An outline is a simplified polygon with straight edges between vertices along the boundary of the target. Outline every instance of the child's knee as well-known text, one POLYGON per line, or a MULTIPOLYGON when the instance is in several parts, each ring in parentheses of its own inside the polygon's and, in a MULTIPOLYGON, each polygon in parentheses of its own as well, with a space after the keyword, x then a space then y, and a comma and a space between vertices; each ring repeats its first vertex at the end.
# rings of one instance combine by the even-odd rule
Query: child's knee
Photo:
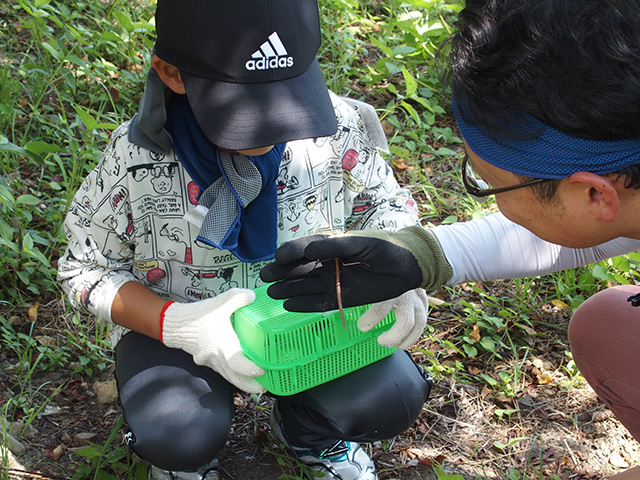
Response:
POLYGON ((162 469, 174 471, 185 471, 197 469, 209 463, 223 447, 228 435, 228 430, 186 427, 178 428, 173 432, 149 426, 144 432, 134 433, 130 446, 139 456, 151 464, 162 469))

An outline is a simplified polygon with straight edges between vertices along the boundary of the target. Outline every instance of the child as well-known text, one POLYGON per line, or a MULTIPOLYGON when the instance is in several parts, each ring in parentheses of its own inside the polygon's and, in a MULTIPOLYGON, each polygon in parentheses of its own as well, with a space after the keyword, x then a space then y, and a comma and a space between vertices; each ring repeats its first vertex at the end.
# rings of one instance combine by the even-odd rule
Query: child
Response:
MULTIPOLYGON (((126 439, 136 453, 151 464, 151 478, 218 479, 217 454, 224 446, 233 418, 233 392, 265 392, 255 378, 265 372, 244 356, 230 321, 231 313, 254 300, 253 289, 261 284, 259 271, 284 241, 331 229, 396 229, 419 223, 410 193, 400 188, 376 148, 386 146, 378 121, 362 103, 343 100, 328 92, 314 56, 321 42, 317 0, 158 1, 156 16, 157 41, 139 113, 115 130, 100 162, 78 191, 65 221, 69 245, 59 264, 59 277, 73 305, 110 323, 120 402, 131 432, 126 439)), ((408 428, 419 414, 430 389, 430 379, 405 352, 400 352, 341 378, 292 396, 276 398, 272 415, 273 430, 300 459, 327 479, 376 479, 374 464, 358 443, 393 437, 408 428)), ((378 340, 389 346, 405 347, 408 333, 424 328, 427 312, 426 295, 416 290, 372 307, 370 315, 361 317, 361 329, 395 307, 397 323, 378 340)))

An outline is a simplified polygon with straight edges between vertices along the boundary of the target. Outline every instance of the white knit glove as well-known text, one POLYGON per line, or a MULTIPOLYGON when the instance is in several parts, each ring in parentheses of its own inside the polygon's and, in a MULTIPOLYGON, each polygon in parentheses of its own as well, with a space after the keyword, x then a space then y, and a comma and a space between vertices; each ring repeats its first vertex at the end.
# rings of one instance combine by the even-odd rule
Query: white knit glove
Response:
POLYGON ((357 325, 360 330, 365 332, 370 330, 381 321, 394 309, 396 321, 390 329, 378 336, 378 343, 383 346, 405 349, 414 344, 420 337, 427 323, 428 309, 428 298, 424 289, 419 288, 407 292, 396 298, 373 304, 359 319, 357 325))
POLYGON ((167 303, 161 317, 161 340, 168 347, 181 349, 191 354, 196 364, 212 368, 231 383, 243 391, 251 393, 263 393, 265 389, 254 377, 264 375, 264 371, 244 355, 237 336, 231 324, 231 315, 238 309, 253 302, 256 294, 251 290, 235 288, 212 298, 192 303, 167 303))

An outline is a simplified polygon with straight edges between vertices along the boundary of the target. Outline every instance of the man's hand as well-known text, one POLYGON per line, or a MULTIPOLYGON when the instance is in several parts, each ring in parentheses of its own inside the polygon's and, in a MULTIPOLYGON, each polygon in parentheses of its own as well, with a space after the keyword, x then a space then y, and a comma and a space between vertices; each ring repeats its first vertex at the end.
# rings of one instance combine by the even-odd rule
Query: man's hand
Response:
POLYGON ((415 226, 392 232, 377 230, 355 231, 344 235, 327 237, 318 235, 299 239, 284 244, 275 253, 275 262, 264 267, 261 272, 261 279, 266 282, 278 282, 268 288, 268 293, 272 298, 285 299, 284 306, 287 310, 303 312, 332 310, 338 308, 336 283, 339 279, 343 306, 347 307, 379 302, 397 297, 410 290, 420 287, 429 289, 440 288, 451 275, 451 270, 435 237, 421 227, 415 226), (336 257, 340 273, 336 275, 336 257))

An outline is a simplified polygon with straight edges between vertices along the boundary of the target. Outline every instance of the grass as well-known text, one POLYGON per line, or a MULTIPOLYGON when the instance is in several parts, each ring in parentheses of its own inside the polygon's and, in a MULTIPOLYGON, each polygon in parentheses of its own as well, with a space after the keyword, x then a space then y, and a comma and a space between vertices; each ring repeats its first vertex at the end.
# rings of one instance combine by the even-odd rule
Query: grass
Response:
MULTIPOLYGON (((41 414, 51 396, 32 382, 35 372, 60 369, 88 379, 105 370, 111 363, 105 328, 62 307, 62 294, 55 280, 55 263, 65 244, 63 222, 69 202, 83 178, 97 162, 112 129, 135 113, 143 88, 153 40, 153 3, 148 0, 99 2, 55 2, 48 0, 9 0, 0 5, 0 139, 0 316, 0 345, 16 359, 17 389, 1 409, 7 418, 18 413, 29 421, 41 414), (10 321, 14 315, 24 319, 39 303, 41 310, 56 304, 55 332, 46 340, 16 329, 10 321)), ((413 190, 425 226, 462 221, 496 211, 494 203, 478 204, 462 192, 458 173, 461 144, 448 111, 448 87, 442 80, 445 53, 438 50, 451 30, 461 3, 457 0, 322 0, 321 5, 324 40, 319 56, 328 84, 337 93, 363 99, 375 105, 389 138, 392 163, 401 181, 413 190)), ((518 280, 497 286, 462 286, 446 289, 446 297, 461 299, 434 310, 453 308, 458 323, 452 327, 434 320, 425 335, 438 349, 415 347, 438 380, 452 379, 484 388, 510 399, 522 392, 523 367, 533 356, 530 338, 554 330, 538 313, 545 308, 574 310, 585 298, 612 283, 636 283, 640 254, 634 253, 594 265, 543 277, 518 280), (476 363, 509 365, 498 372, 469 368, 476 363), (454 330, 446 338, 438 335, 446 327, 454 330)), ((86 452, 88 460, 78 475, 86 479, 105 469, 101 457, 121 467, 122 453, 110 437, 108 444, 86 452)), ((580 378, 568 354, 564 368, 568 389, 580 378)), ((502 471, 504 479, 524 478, 521 472, 505 467, 502 471)), ((554 342, 565 342, 566 332, 556 328, 554 342)), ((437 469, 438 479, 457 478, 437 469)), ((501 413, 508 423, 518 413, 501 413)), ((528 478, 544 478, 530 469, 528 478)), ((504 453, 514 446, 507 443, 502 446, 504 453)))

